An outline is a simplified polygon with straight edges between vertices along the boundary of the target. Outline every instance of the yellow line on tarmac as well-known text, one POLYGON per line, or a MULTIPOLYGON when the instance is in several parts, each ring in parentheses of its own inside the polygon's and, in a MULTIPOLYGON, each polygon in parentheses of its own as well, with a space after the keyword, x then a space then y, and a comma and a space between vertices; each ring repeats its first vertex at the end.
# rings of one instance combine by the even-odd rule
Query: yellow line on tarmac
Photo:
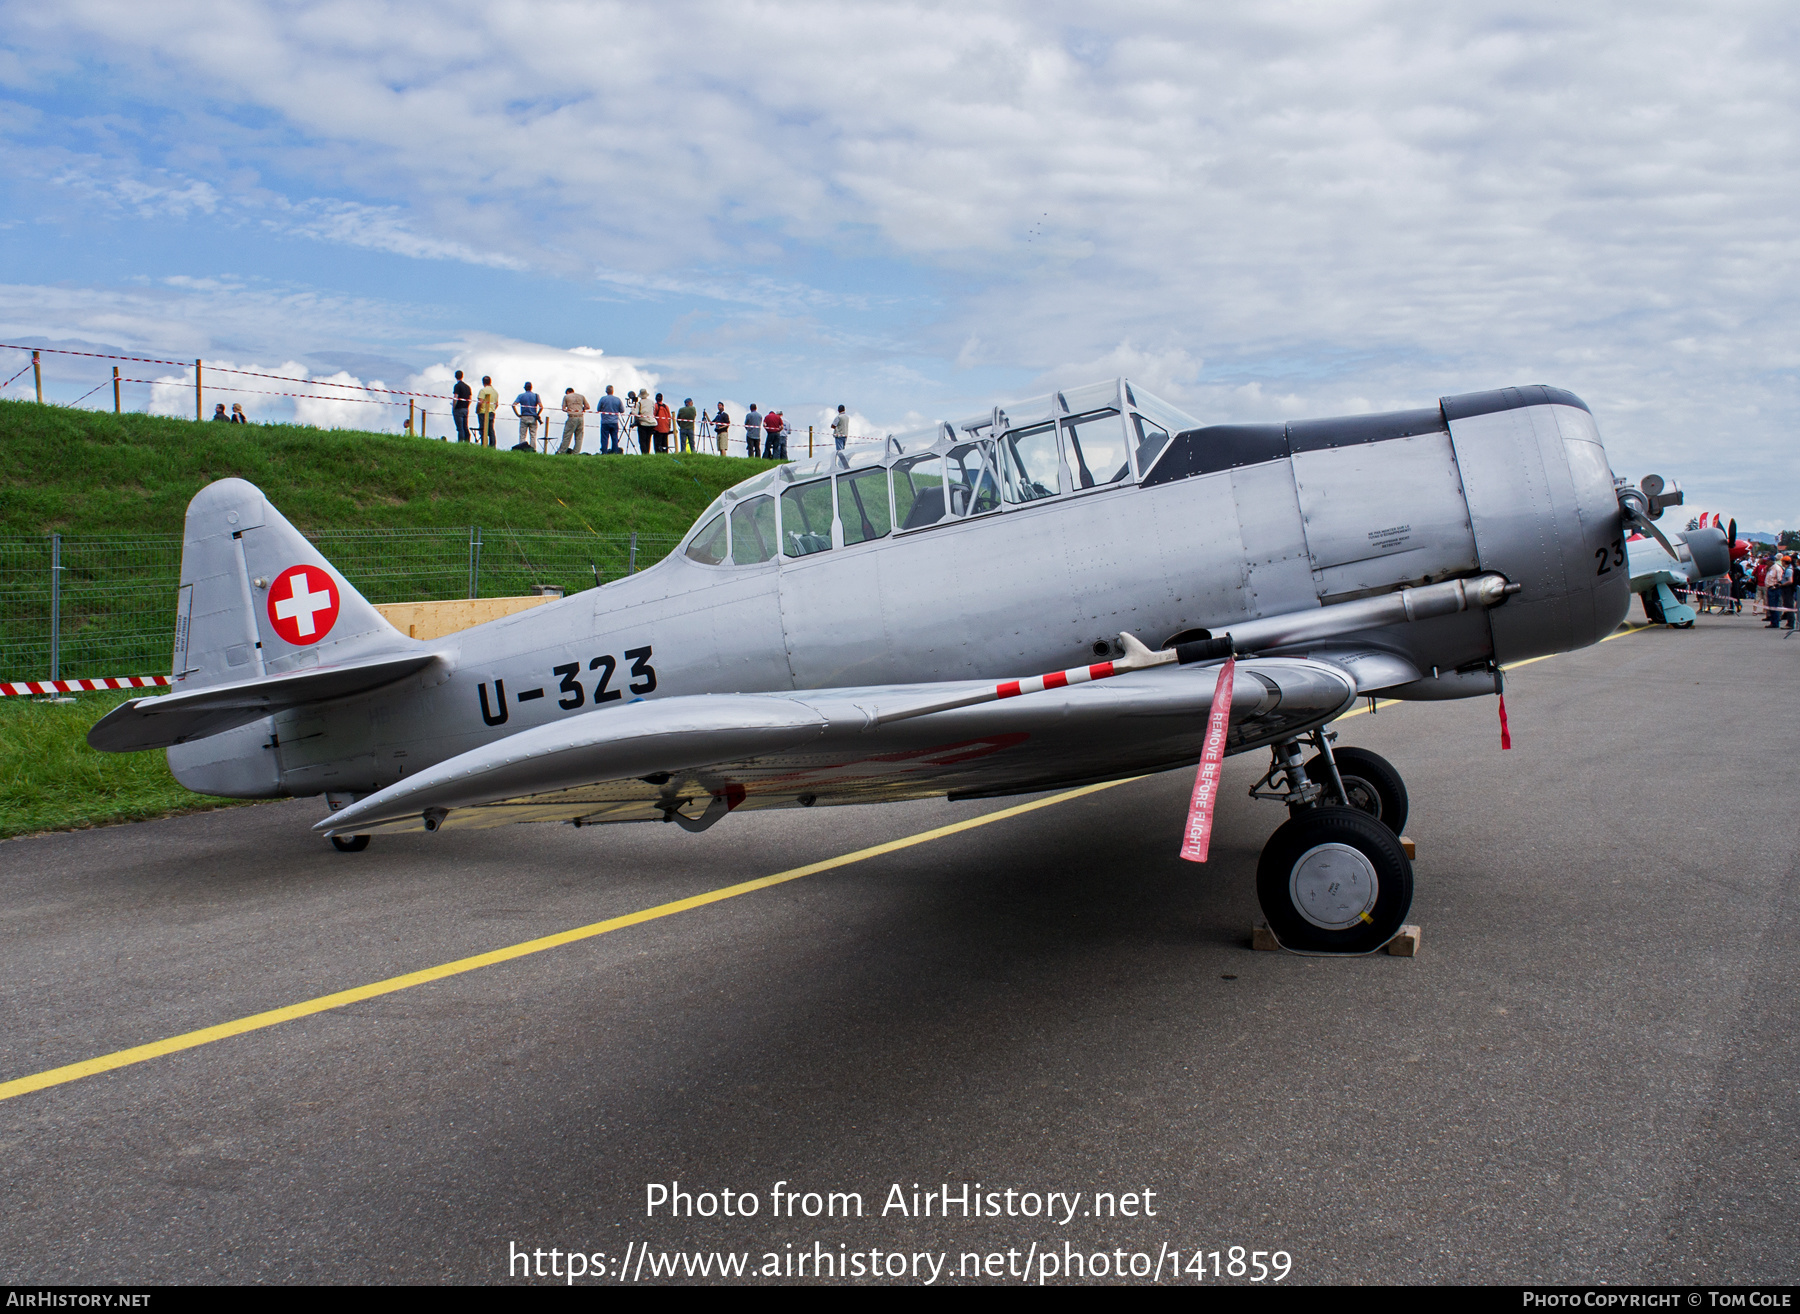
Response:
MULTIPOLYGON (((1634 634, 1653 627, 1651 621, 1635 624, 1623 623, 1613 632, 1598 641, 1602 643, 1634 634)), ((1552 653, 1507 664, 1502 667, 1503 671, 1510 671, 1557 656, 1566 655, 1562 653, 1552 653)))
POLYGON ((1089 785, 799 867, 488 952, 275 1009, 0 1083, 0 1101, 399 991, 556 948, 884 855, 1055 805, 1141 778, 1132 778, 1089 785))

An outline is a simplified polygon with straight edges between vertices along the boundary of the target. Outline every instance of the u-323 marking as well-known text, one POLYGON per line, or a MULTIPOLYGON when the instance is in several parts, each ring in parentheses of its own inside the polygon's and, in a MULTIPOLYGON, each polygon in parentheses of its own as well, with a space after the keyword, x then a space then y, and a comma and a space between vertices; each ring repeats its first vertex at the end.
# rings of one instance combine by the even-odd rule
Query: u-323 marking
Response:
MULTIPOLYGON (((598 707, 623 700, 626 692, 638 696, 647 695, 657 689, 657 675, 650 661, 654 651, 651 644, 623 651, 623 659, 631 664, 625 676, 629 682, 623 690, 612 688, 621 660, 608 653, 594 657, 587 664, 588 672, 600 672, 591 694, 592 705, 598 707)), ((589 693, 581 678, 582 664, 578 661, 554 666, 551 673, 558 682, 554 691, 560 695, 557 704, 564 711, 575 711, 589 704, 589 693)), ((478 699, 483 722, 490 727, 505 724, 510 717, 503 677, 493 680, 493 696, 490 701, 488 683, 478 684, 478 699)), ((517 691, 514 698, 521 703, 542 699, 546 693, 545 687, 517 691)))

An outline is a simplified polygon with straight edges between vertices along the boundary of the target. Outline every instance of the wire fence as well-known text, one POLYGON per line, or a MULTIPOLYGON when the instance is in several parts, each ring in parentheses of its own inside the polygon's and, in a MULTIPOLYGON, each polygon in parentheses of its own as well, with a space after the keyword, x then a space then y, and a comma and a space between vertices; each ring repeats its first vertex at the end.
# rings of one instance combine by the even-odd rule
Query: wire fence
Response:
MULTIPOLYGON (((215 395, 270 397, 301 403, 358 404, 408 408, 402 433, 446 441, 459 440, 466 425, 470 439, 508 448, 531 441, 548 453, 565 418, 553 389, 542 396, 536 418, 512 437, 512 427, 523 417, 511 403, 499 402, 484 430, 479 403, 462 406, 460 418, 452 396, 321 377, 283 375, 222 365, 56 348, 0 343, 0 352, 15 351, 29 355, 17 371, 0 383, 0 397, 31 372, 34 399, 45 402, 42 356, 168 366, 181 371, 180 377, 128 378, 118 366, 74 400, 50 403, 76 408, 110 384, 114 412, 126 410, 123 388, 149 386, 153 411, 158 403, 184 409, 191 394, 195 421, 208 420, 207 404, 215 406, 211 420, 251 423, 242 402, 233 401, 229 410, 215 395), (245 386, 239 379, 280 382, 308 389, 301 391, 245 386)), ((660 424, 653 405, 631 392, 619 400, 626 410, 601 414, 598 396, 585 413, 587 451, 601 452, 601 430, 610 415, 616 421, 620 454, 680 453, 687 452, 786 460, 812 456, 834 448, 832 424, 799 426, 778 411, 736 417, 698 407, 684 434, 675 409, 666 406, 660 424), (766 424, 771 415, 781 415, 784 427, 771 431, 766 424)), ((884 435, 852 434, 846 440, 852 446, 886 441, 884 435)))
MULTIPOLYGON (((0 536, 0 680, 78 679, 160 673, 170 666, 182 544, 180 535, 121 537, 52 535, 0 536)), ((473 526, 438 530, 354 530, 313 532, 305 535, 371 603, 524 595, 547 585, 571 594, 640 570, 666 556, 680 542, 680 535, 529 531, 473 526)))

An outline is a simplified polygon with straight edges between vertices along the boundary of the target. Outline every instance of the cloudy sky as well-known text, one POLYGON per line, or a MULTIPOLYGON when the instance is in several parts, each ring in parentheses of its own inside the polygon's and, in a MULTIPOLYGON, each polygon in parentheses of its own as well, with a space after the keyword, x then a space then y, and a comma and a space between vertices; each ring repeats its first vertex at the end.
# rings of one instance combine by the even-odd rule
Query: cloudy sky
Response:
MULTIPOLYGON (((1796 118, 1799 9, 1773 4, 1113 3, 1109 4, 505 3, 204 3, 0 2, 0 121, 10 185, 0 211, 0 331, 6 342, 69 345, 415 387, 467 364, 509 387, 652 383, 673 395, 778 405, 803 423, 842 400, 872 429, 973 411, 1011 394, 1126 373, 1206 420, 1298 417, 1424 404, 1451 392, 1541 380, 1576 390, 1592 405, 1621 475, 1659 471, 1752 529, 1799 524, 1796 118)), ((105 371, 57 362, 51 394, 72 401, 105 371)), ((385 408, 343 405, 317 422, 396 422, 385 408)), ((246 396, 254 414, 283 415, 281 399, 246 396)))

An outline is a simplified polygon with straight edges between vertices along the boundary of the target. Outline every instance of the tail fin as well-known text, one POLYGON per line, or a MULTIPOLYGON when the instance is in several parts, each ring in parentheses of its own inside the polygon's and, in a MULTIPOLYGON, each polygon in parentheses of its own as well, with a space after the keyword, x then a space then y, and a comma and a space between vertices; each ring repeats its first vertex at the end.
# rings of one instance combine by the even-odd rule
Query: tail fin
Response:
POLYGON ((266 499, 258 487, 231 477, 211 484, 195 495, 187 510, 172 675, 174 689, 196 689, 284 674, 322 665, 333 666, 375 655, 418 651, 423 646, 396 631, 266 499))

